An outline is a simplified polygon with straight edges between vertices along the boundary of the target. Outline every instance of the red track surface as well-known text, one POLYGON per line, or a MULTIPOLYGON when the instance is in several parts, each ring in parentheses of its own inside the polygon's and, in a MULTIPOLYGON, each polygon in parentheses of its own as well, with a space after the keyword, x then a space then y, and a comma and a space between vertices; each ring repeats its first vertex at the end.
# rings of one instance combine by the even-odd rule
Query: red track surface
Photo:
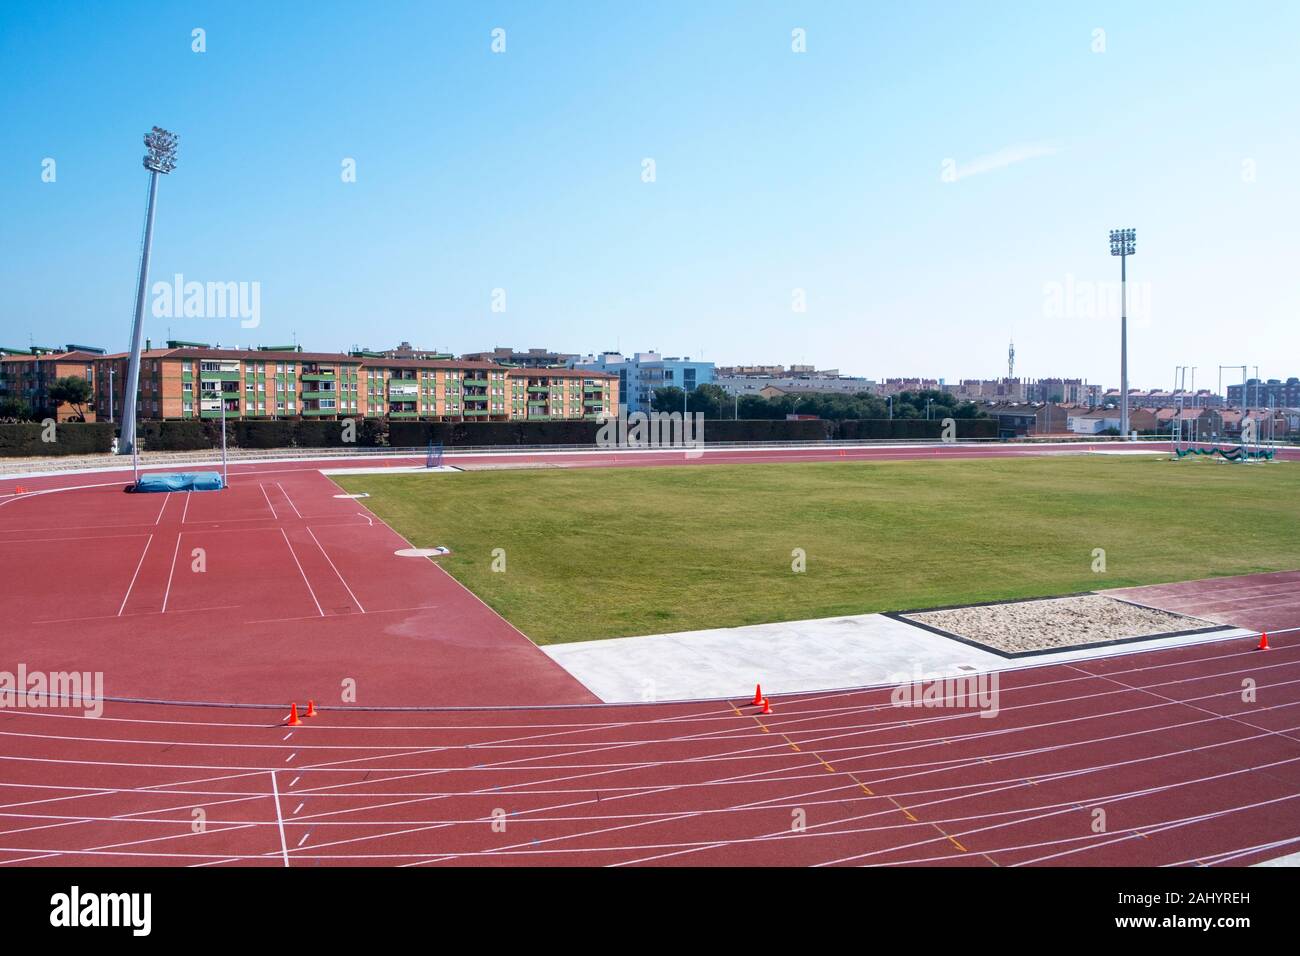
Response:
MULTIPOLYGON (((590 703, 586 690, 430 561, 392 556, 405 543, 306 463, 238 466, 225 493, 123 496, 121 476, 92 474, 21 482, 26 488, 94 487, 0 499, 0 570, 9 598, 0 649, 0 669, 103 671, 108 696, 276 704, 272 708, 110 702, 98 720, 68 710, 0 709, 0 863, 15 864, 666 864, 1243 864, 1300 849, 1300 644, 1295 575, 1201 583, 1191 591, 1124 595, 1148 603, 1213 599, 1222 621, 1269 629, 1274 650, 1259 653, 1244 639, 1003 673, 998 717, 963 709, 910 710, 891 707, 888 689, 805 695, 775 701, 776 714, 761 718, 743 702, 621 706, 530 706, 590 703), (356 679, 358 705, 494 705, 462 710, 326 710, 297 729, 282 726, 284 700, 337 700, 343 677, 356 679), (207 571, 191 571, 194 548, 204 548, 207 571), (1241 700, 1245 679, 1255 681, 1257 700, 1241 700), (1105 832, 1092 830, 1097 807, 1106 810, 1105 832), (807 830, 791 830, 800 811, 807 830)), ((708 455, 703 461, 771 460, 768 453, 708 455)), ((1000 447, 941 450, 950 455, 1010 453, 1000 447)), ((594 454, 582 464, 615 464, 594 454)))

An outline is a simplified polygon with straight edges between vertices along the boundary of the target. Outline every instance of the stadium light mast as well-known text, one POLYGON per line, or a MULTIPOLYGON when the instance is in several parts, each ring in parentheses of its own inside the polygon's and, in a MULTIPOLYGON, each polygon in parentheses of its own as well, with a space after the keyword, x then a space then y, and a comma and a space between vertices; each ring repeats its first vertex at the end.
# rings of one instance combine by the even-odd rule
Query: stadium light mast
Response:
POLYGON ((1121 433, 1126 440, 1129 436, 1129 398, 1127 368, 1127 329, 1126 306, 1126 261, 1128 256, 1135 254, 1135 229, 1110 230, 1110 254, 1121 258, 1121 433))
POLYGON ((136 428, 137 396, 141 359, 144 313, 159 174, 169 174, 176 166, 177 135, 155 125, 143 138, 148 151, 143 160, 143 167, 150 172, 150 183, 138 281, 136 305, 132 334, 131 348, 125 385, 120 438, 118 449, 120 454, 133 454, 136 446, 136 428))

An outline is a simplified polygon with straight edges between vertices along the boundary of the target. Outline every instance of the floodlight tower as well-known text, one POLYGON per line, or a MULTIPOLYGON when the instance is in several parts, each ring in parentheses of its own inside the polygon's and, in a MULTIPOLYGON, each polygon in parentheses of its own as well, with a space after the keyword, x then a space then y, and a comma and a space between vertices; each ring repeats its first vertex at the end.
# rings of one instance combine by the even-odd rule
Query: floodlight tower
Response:
POLYGON ((1124 438, 1129 437, 1129 399, 1127 369, 1127 329, 1126 306, 1126 261, 1128 256, 1135 254, 1135 229, 1110 230, 1110 254, 1121 258, 1121 432, 1124 438))
POLYGON ((155 125, 144 137, 144 144, 149 151, 143 159, 143 167, 150 172, 150 184, 138 282, 136 306, 132 335, 131 349, 124 392, 120 438, 118 449, 120 454, 133 454, 136 443, 136 415, 146 289, 147 289, 156 199, 159 175, 170 173, 175 167, 177 140, 176 135, 155 125))

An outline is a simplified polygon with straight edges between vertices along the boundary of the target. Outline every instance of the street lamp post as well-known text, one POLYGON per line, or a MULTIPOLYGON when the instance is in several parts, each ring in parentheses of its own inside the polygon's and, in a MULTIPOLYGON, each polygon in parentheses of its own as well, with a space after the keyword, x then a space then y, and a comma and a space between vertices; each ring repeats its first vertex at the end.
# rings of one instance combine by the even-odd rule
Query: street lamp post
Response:
POLYGON ((1110 230, 1110 254, 1121 258, 1121 432, 1126 440, 1129 435, 1129 400, 1127 366, 1126 272, 1126 261, 1128 256, 1135 254, 1135 229, 1110 230))
POLYGON ((138 282, 136 305, 132 334, 131 349, 124 392, 123 413, 118 453, 133 454, 136 444, 136 416, 145 302, 148 277, 158 180, 159 175, 170 173, 175 167, 177 138, 175 134, 156 126, 143 139, 148 151, 143 160, 144 168, 150 172, 150 184, 138 282))

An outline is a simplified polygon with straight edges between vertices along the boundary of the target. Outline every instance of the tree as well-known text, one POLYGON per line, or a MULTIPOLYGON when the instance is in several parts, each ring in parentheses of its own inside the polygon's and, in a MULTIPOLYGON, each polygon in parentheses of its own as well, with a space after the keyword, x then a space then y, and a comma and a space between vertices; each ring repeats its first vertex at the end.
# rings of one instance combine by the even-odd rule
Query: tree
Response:
POLYGON ((56 413, 59 406, 66 403, 72 406, 78 419, 85 420, 85 407, 91 399, 93 393, 90 385, 85 379, 75 376, 69 376, 57 379, 48 390, 49 399, 53 403, 56 413))
POLYGON ((26 402, 16 398, 7 398, 0 401, 0 419, 12 419, 21 421, 32 419, 32 410, 26 402))
POLYGON ((652 411, 669 413, 682 411, 683 405, 683 390, 675 386, 656 388, 653 392, 651 407, 652 411))

